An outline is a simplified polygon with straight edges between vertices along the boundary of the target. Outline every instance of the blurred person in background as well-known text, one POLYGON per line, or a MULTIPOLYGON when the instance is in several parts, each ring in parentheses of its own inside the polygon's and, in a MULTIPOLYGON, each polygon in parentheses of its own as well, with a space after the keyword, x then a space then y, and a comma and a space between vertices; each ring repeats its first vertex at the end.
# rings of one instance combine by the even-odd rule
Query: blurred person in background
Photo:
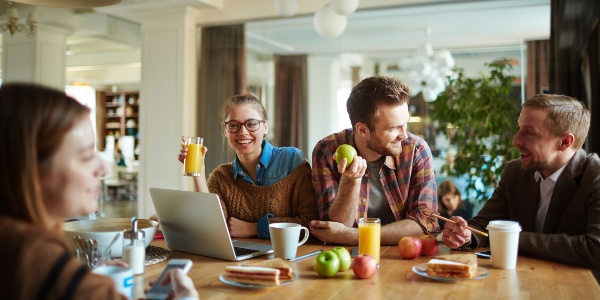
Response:
MULTIPOLYGON (((467 220, 472 218, 473 210, 473 205, 468 201, 463 201, 461 198, 461 194, 456 185, 450 180, 446 180, 437 185, 438 203, 439 201, 438 209, 441 216, 448 218, 455 216, 459 216, 467 220)), ((446 222, 440 219, 439 223, 442 230, 446 222)))

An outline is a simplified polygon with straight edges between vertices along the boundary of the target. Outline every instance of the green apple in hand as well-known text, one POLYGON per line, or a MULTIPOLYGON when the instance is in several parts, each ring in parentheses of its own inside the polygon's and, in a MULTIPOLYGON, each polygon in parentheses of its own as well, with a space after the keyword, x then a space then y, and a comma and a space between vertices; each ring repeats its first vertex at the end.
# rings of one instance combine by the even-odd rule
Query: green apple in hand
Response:
POLYGON ((347 144, 341 144, 336 150, 336 160, 337 164, 341 164, 340 163, 343 158, 347 158, 347 166, 351 165, 354 158, 357 154, 357 152, 354 147, 351 146, 347 144))
POLYGON ((322 277, 332 277, 336 275, 340 268, 340 261, 338 257, 334 252, 330 250, 326 250, 319 254, 315 259, 314 266, 314 270, 322 277))
POLYGON ((352 261, 350 253, 345 247, 338 246, 333 248, 332 251, 337 255, 340 262, 339 272, 344 271, 345 271, 349 269, 351 265, 352 261))

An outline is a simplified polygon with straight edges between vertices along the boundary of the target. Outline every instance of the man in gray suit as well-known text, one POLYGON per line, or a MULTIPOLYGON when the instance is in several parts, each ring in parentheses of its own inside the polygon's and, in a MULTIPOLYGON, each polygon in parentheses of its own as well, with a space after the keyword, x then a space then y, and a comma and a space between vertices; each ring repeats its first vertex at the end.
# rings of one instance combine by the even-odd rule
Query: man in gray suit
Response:
POLYGON ((443 241, 450 248, 464 248, 489 247, 489 239, 474 235, 466 228, 467 224, 483 231, 491 220, 511 220, 519 222, 522 228, 519 240, 519 253, 583 267, 591 268, 598 281, 600 277, 600 160, 596 154, 587 154, 581 148, 590 127, 590 112, 578 101, 570 97, 559 95, 536 95, 524 103, 518 120, 520 128, 513 141, 513 145, 517 147, 521 154, 520 159, 509 162, 504 170, 497 188, 478 214, 468 222, 459 217, 452 217, 456 224, 447 223, 443 231, 443 241))

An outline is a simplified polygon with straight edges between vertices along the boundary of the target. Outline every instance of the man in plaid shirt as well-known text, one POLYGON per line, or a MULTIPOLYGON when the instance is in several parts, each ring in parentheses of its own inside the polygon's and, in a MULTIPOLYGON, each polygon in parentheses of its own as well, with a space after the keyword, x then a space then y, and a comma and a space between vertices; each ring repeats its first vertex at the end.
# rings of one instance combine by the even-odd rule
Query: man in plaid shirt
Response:
POLYGON ((347 101, 347 108, 353 128, 344 130, 326 137, 317 143, 313 151, 312 175, 321 221, 313 220, 310 225, 311 233, 322 241, 337 244, 358 244, 358 218, 380 218, 382 222, 381 243, 385 245, 395 245, 404 236, 417 236, 439 230, 438 221, 420 210, 424 208, 437 211, 437 193, 431 151, 424 140, 408 132, 407 127, 410 116, 408 111, 409 89, 405 84, 393 78, 376 76, 364 79, 354 87, 347 101), (348 167, 346 158, 342 159, 339 165, 335 162, 334 153, 340 144, 349 144, 357 150, 357 155, 348 167))

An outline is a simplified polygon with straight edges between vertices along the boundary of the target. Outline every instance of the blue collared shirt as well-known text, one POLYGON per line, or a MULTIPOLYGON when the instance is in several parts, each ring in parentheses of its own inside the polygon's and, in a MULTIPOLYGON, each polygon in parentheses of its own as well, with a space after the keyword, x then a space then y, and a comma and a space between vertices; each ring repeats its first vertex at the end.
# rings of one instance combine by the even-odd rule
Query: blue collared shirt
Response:
POLYGON ((274 147, 271 143, 263 139, 261 156, 256 166, 256 177, 257 183, 253 182, 251 178, 242 167, 236 155, 233 161, 234 177, 234 181, 239 175, 248 182, 252 183, 259 186, 270 186, 280 181, 287 176, 302 163, 305 161, 305 157, 300 149, 292 147, 274 147))

